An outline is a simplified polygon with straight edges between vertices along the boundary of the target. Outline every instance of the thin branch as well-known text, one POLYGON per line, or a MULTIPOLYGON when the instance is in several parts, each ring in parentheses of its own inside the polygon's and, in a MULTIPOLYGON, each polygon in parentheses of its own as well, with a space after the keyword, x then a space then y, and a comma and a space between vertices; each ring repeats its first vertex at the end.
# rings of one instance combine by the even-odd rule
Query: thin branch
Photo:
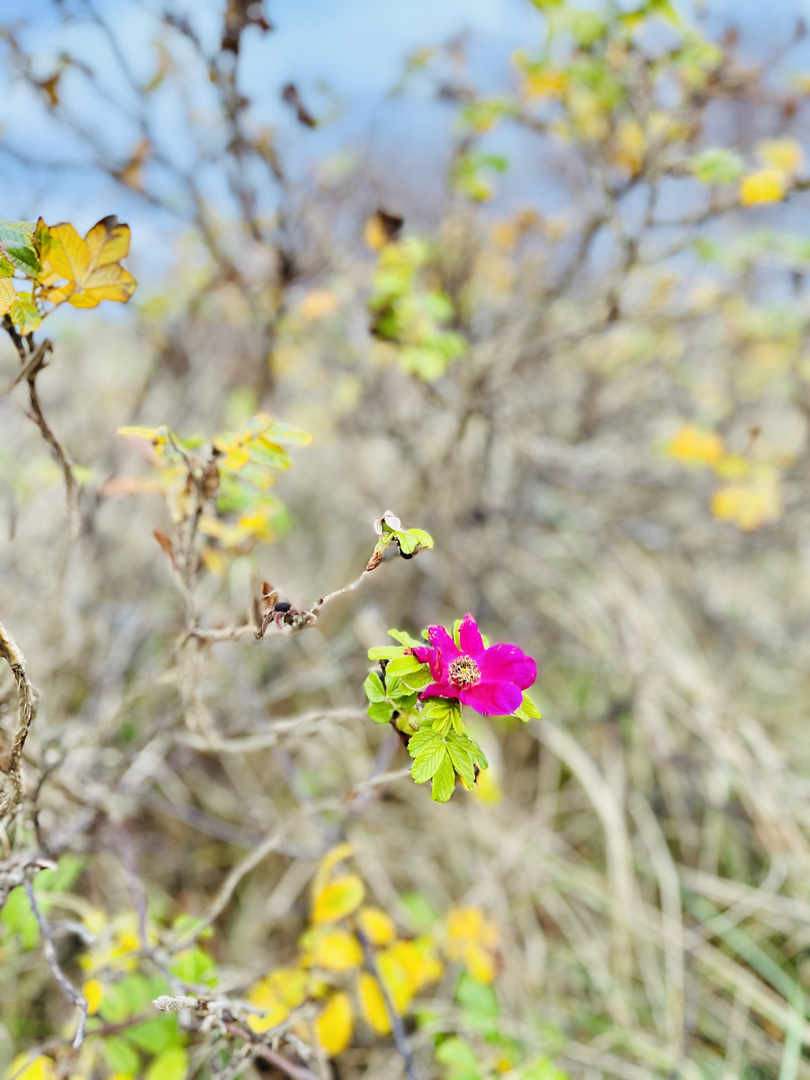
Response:
POLYGON ((384 1002, 391 1025, 392 1033, 397 1050, 402 1058, 408 1080, 418 1080, 413 1051, 401 1017, 393 1002, 381 977, 372 946, 368 938, 359 926, 355 924, 353 929, 363 951, 365 967, 372 976, 377 984, 384 1002))
POLYGON ((79 1011, 79 1019, 72 1043, 74 1049, 81 1047, 84 1037, 88 1011, 88 1001, 67 978, 59 965, 49 925, 38 906, 32 883, 26 879, 25 886, 26 892, 43 938, 43 946, 48 965, 54 978, 79 1011))

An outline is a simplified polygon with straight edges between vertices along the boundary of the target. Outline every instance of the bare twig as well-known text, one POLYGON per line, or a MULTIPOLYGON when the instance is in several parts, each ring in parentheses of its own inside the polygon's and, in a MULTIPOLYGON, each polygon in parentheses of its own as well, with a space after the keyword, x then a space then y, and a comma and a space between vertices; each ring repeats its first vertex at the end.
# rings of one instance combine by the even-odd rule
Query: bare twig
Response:
POLYGON ((49 924, 43 915, 37 903, 32 883, 26 879, 25 886, 26 892, 41 933, 43 941, 43 947, 48 965, 54 978, 79 1011, 79 1019, 72 1043, 73 1048, 77 1049, 81 1046, 84 1039, 88 1008, 87 1000, 64 974, 58 962, 49 924))
POLYGON ((381 977, 372 946, 368 938, 356 922, 353 929, 362 949, 365 967, 375 980, 382 996, 391 1025, 391 1029, 398 1052, 402 1058, 408 1080, 418 1080, 413 1051, 401 1017, 393 1002, 381 977))

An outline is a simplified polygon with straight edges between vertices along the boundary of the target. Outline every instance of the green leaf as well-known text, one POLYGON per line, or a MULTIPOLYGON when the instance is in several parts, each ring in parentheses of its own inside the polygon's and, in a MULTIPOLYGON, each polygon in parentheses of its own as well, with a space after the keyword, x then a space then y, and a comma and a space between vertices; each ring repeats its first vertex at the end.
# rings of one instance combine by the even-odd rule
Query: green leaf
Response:
POLYGON ((460 978, 455 995, 457 1003, 470 1012, 489 1017, 497 1017, 499 1013, 498 1001, 494 989, 490 985, 481 983, 474 979, 465 972, 460 978))
POLYGON ((39 258, 34 243, 34 234, 35 224, 31 222, 0 220, 0 250, 7 260, 15 267, 30 277, 37 277, 41 269, 39 258))
POLYGON ((428 666, 424 665, 421 669, 410 673, 402 677, 402 683, 414 691, 419 690, 431 683, 433 678, 428 666))
POLYGON ((12 278, 14 273, 14 268, 9 261, 0 255, 0 278, 12 278))
MULTIPOLYGON (((180 1042, 182 1037, 179 1027, 178 1017, 176 1012, 144 1021, 126 1029, 126 1038, 142 1049, 153 1054, 160 1054, 169 1047, 173 1046, 180 1042)), ((105 993, 105 1002, 106 995, 112 987, 108 987, 105 993)))
MULTIPOLYGON (((434 776, 448 758, 448 749, 442 741, 437 744, 432 744, 418 752, 411 769, 411 775, 415 783, 422 783, 434 776)), ((450 767, 452 772, 452 764, 450 767)))
POLYGON ((477 1080, 481 1075, 478 1066, 478 1058, 474 1049, 467 1041, 453 1035, 441 1042, 435 1050, 435 1060, 440 1064, 448 1067, 450 1080, 477 1080))
POLYGON ((423 530, 419 529, 409 529, 407 532, 409 536, 414 537, 420 546, 427 549, 432 549, 434 545, 434 542, 430 534, 423 530))
POLYGON ((32 292, 24 292, 16 295, 9 307, 8 313, 13 323, 24 337, 40 328, 42 322, 42 317, 39 312, 34 301, 32 292))
POLYGON ((449 800, 454 791, 456 775, 449 757, 450 756, 446 756, 433 776, 432 790, 431 795, 432 800, 440 802, 445 802, 449 800))
POLYGON ((367 713, 370 718, 377 724, 386 724, 391 720, 394 710, 394 706, 387 702, 383 701, 381 702, 375 702, 368 706, 367 713))
POLYGON ((367 656, 370 661, 377 661, 381 659, 393 660, 404 656, 404 648, 397 646, 384 646, 369 649, 367 656))
POLYGON ((170 1046, 158 1055, 146 1071, 145 1080, 186 1080, 189 1064, 187 1050, 180 1046, 170 1046))
POLYGON ((105 1060, 114 1073, 137 1076, 141 1069, 141 1060, 136 1050, 122 1038, 109 1037, 104 1040, 104 1052, 105 1060))
POLYGON ((522 703, 513 715, 526 722, 532 719, 541 719, 542 717, 540 712, 532 701, 528 694, 524 693, 522 703))
MULTIPOLYGON (((216 966, 212 958, 199 946, 195 945, 176 954, 169 966, 169 970, 180 979, 188 983, 205 984, 213 987, 217 982, 217 973, 216 966)), ((150 988, 151 999, 156 996, 150 988)))
POLYGON ((413 758, 425 747, 431 744, 443 744, 442 736, 436 732, 434 728, 428 724, 423 724, 410 740, 408 746, 409 752, 413 758))
POLYGON ((389 636, 400 642, 404 646, 411 648, 418 646, 420 647, 424 645, 424 642, 411 637, 410 635, 403 631, 393 629, 388 631, 389 636))
POLYGON ((694 175, 703 182, 708 184, 729 183, 739 178, 745 170, 745 164, 741 156, 733 150, 720 148, 711 148, 693 157, 690 161, 690 167, 694 175))
POLYGON ((406 675, 420 671, 423 667, 422 663, 415 655, 405 655, 401 657, 390 661, 386 668, 386 679, 390 676, 397 678, 401 678, 406 675))
POLYGON ((386 697, 386 691, 381 680, 379 675, 375 672, 370 672, 364 683, 364 689, 367 697, 370 702, 375 703, 385 701, 386 697))
POLYGON ((312 440, 312 436, 307 432, 295 426, 277 420, 273 420, 270 426, 264 433, 267 437, 279 442, 283 442, 298 445, 309 445, 312 440))

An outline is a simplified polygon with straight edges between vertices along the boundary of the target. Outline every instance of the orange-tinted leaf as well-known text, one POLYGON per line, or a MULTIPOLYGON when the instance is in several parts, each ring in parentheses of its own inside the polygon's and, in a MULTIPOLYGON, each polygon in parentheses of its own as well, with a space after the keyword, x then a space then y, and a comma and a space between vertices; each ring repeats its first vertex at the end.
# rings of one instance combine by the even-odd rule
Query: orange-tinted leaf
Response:
POLYGON ((315 1022, 315 1029, 318 1040, 328 1056, 334 1056, 342 1052, 351 1042, 353 1031, 353 1019, 351 1005, 348 995, 343 991, 339 991, 330 998, 324 1010, 315 1022))

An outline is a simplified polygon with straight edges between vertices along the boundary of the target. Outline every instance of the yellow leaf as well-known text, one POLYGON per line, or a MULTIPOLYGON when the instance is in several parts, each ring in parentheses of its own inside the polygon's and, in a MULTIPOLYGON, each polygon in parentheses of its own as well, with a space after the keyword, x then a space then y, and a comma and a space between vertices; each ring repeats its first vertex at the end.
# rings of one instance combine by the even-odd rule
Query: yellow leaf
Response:
POLYGON ((357 922, 363 934, 374 946, 381 946, 389 944, 396 937, 396 927, 390 916, 382 909, 370 906, 362 906, 357 914, 357 922))
POLYGON ((445 947, 448 958, 462 962, 471 976, 480 982, 491 982, 496 972, 494 951, 499 935, 498 928, 488 920, 481 910, 473 907, 458 907, 449 913, 446 920, 446 940, 445 947))
POLYGON ((670 441, 667 447, 667 451, 671 457, 686 464, 709 466, 715 465, 723 455, 723 444, 720 438, 712 433, 703 431, 691 425, 684 425, 670 441))
POLYGON ((775 482, 767 483, 730 485, 722 488, 715 493, 712 499, 711 508, 713 515, 720 520, 730 521, 746 532, 753 531, 765 524, 778 520, 781 511, 778 487, 775 482))
POLYGON ((319 894, 330 877, 332 871, 339 863, 353 856, 354 850, 351 844, 345 842, 335 846, 325 855, 319 864, 312 883, 312 896, 319 894))
POLYGON ((621 122, 617 128, 615 138, 615 146, 611 158, 611 163, 619 167, 627 168, 634 176, 638 174, 643 160, 646 146, 646 139, 643 129, 636 119, 628 119, 621 122))
POLYGON ((785 174, 780 170, 771 168, 747 175, 742 180, 740 191, 740 201, 743 206, 749 206, 780 201, 784 198, 787 186, 785 174))
POLYGON ((309 947, 309 962, 315 967, 338 972, 349 971, 361 966, 363 959, 362 948, 356 937, 345 929, 335 928, 322 932, 315 932, 309 947))
POLYGON ((324 1010, 315 1022, 315 1029, 318 1040, 326 1054, 331 1057, 341 1053, 351 1042, 353 1031, 353 1019, 351 1005, 348 995, 343 991, 339 991, 330 998, 324 1010))
POLYGON ((494 775, 493 769, 489 768, 480 772, 477 778, 477 783, 474 789, 473 789, 481 800, 489 804, 493 804, 499 802, 503 794, 502 790, 497 780, 494 775))
POLYGON ((129 252, 130 232, 128 225, 118 223, 116 216, 108 216, 91 228, 83 240, 71 223, 62 223, 48 228, 40 218, 37 227, 37 238, 40 244, 42 271, 39 279, 44 288, 41 296, 56 305, 66 300, 73 306, 81 308, 93 308, 103 300, 126 302, 134 292, 137 283, 131 274, 120 266, 120 260, 129 252))
POLYGON ((104 996, 104 986, 98 979, 88 979, 83 988, 83 993, 88 1003, 88 1015, 93 1016, 97 1014, 104 996))
POLYGON ((29 1061, 29 1054, 21 1054, 14 1058, 6 1076, 12 1077, 16 1080, 55 1080, 56 1074, 54 1061, 48 1057, 40 1055, 29 1061), (26 1060, 30 1062, 25 1065, 26 1060))
POLYGON ((493 955, 474 943, 468 946, 465 952, 464 959, 465 966, 470 976, 477 981, 483 983, 488 983, 492 982, 496 973, 496 967, 493 955))
POLYGON ((337 878, 325 886, 314 898, 312 920, 315 925, 336 921, 352 913, 361 904, 365 894, 363 881, 356 874, 348 874, 337 878))
POLYGON ((380 988, 373 976, 367 972, 363 972, 360 976, 358 982, 358 992, 364 1017, 378 1036, 388 1034, 391 1030, 390 1020, 380 988))
POLYGON ((309 292, 301 302, 300 311, 303 317, 310 321, 318 320, 332 313, 337 307, 337 299, 331 291, 324 289, 309 292))
POLYGON ((766 167, 780 171, 790 177, 796 174, 802 167, 804 163, 804 154, 801 146, 794 138, 786 137, 759 142, 756 148, 758 156, 766 167))
POLYGON ((307 973, 297 968, 280 968, 254 986, 247 995, 246 1001, 262 1011, 263 1015, 249 1015, 248 1023, 252 1030, 258 1033, 262 1033, 282 1023, 298 1005, 304 1001, 307 991, 307 973))

